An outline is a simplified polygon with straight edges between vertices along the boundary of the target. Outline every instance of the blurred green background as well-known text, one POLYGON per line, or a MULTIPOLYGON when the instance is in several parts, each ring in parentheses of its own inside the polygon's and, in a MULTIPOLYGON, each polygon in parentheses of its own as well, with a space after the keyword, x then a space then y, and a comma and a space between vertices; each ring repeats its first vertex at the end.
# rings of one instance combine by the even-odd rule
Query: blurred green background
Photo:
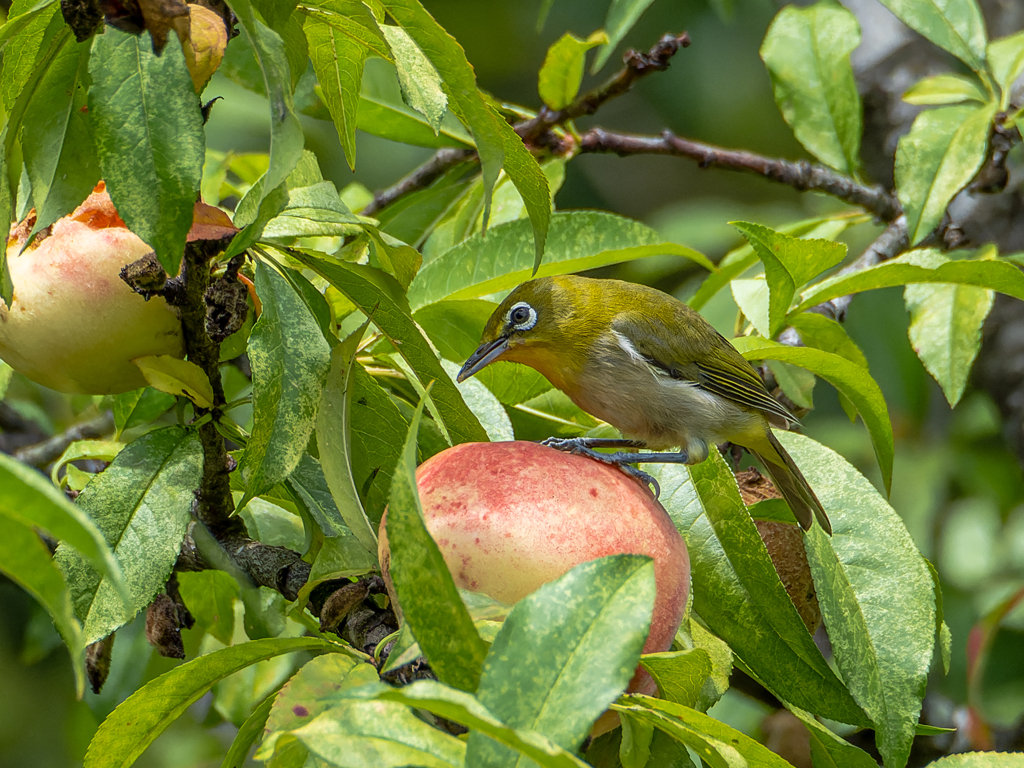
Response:
MULTIPOLYGON (((1024 582, 1024 486, 1020 465, 1003 440, 998 411, 985 394, 971 389, 954 413, 910 349, 901 292, 895 289, 858 296, 851 306, 846 327, 864 351, 887 400, 896 435, 896 462, 891 499, 923 553, 937 566, 944 587, 945 616, 954 636, 950 675, 934 672, 926 721, 951 725, 952 709, 967 701, 966 646, 969 629, 1024 582)), ((655 3, 620 45, 648 49, 663 33, 688 31, 693 45, 677 54, 669 71, 644 78, 631 93, 606 105, 596 117, 579 121, 580 130, 595 125, 631 132, 659 134, 663 129, 709 142, 792 159, 806 157, 778 113, 757 47, 778 7, 768 0, 737 0, 729 20, 704 0, 664 0, 655 3)), ((145 641, 139 622, 118 632, 112 675, 101 695, 75 702, 69 661, 44 613, 13 584, 0 577, 0 676, 5 688, 4 716, 0 718, 0 764, 6 768, 55 768, 79 764, 97 722, 141 682, 175 665, 154 655, 145 641)), ((741 240, 728 221, 747 220, 775 226, 841 208, 821 195, 803 194, 749 175, 702 169, 686 160, 655 157, 584 156, 569 163, 557 207, 607 209, 645 221, 670 239, 703 251, 715 261, 741 240)), ((425 5, 465 49, 481 86, 502 100, 537 108, 536 75, 548 46, 568 30, 583 38, 602 26, 607 3, 584 0, 555 1, 543 31, 536 31, 539 2, 513 3, 466 0, 425 0, 425 5)), ((349 171, 331 123, 303 117, 308 147, 319 157, 324 174, 341 188, 356 181, 371 190, 390 185, 432 153, 359 133, 357 171, 349 171)), ((167 768, 218 766, 235 728, 210 707, 208 699, 199 702, 147 751, 137 765, 167 768)), ((995 639, 982 688, 983 712, 992 723, 1008 726, 1020 722, 1024 709, 1024 609, 1008 615, 995 639)), ((210 150, 263 153, 268 147, 266 101, 217 75, 203 97, 221 96, 206 127, 210 150)), ((844 454, 878 484, 873 453, 864 426, 848 422, 830 386, 820 382, 814 393, 815 409, 804 419, 806 433, 844 454)), ((49 433, 60 430, 96 406, 92 399, 59 396, 15 376, 5 402, 49 433)), ((608 272, 623 278, 651 283, 685 298, 701 276, 680 259, 648 259, 608 272)), ((719 714, 754 733, 763 711, 732 694, 719 714)), ((723 333, 732 333, 737 308, 725 293, 703 310, 723 333)), ((863 225, 850 231, 847 241, 854 255, 878 234, 879 227, 863 225)), ((261 678, 237 682, 249 697, 288 670, 264 669, 261 678)), ((584 88, 592 87, 615 70, 615 56, 598 77, 586 76, 584 88)), ((187 652, 195 654, 200 640, 185 631, 187 652)))

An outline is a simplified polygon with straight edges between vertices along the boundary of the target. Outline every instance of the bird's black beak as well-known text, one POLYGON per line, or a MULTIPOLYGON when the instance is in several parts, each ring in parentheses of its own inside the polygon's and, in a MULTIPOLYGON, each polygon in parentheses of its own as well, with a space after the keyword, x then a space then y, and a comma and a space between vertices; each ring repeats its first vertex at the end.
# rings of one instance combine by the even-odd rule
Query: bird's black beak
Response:
POLYGON ((496 359, 508 349, 508 337, 500 337, 493 341, 482 344, 476 350, 467 360, 457 376, 457 381, 461 382, 477 373, 496 359))

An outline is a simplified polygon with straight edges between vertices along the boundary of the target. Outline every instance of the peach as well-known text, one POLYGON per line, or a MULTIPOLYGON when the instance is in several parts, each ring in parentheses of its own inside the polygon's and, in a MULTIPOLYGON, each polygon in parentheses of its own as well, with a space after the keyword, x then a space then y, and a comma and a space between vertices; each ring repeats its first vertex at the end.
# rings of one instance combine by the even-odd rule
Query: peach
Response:
MULTIPOLYGON (((686 546, 666 512, 646 488, 617 469, 529 442, 459 444, 425 461, 417 470, 417 485, 426 523, 459 587, 483 593, 510 605, 580 563, 609 555, 625 553, 648 555, 654 559, 657 596, 645 653, 668 651, 684 614, 690 583, 690 567, 686 546)), ((380 528, 380 563, 393 600, 389 576, 390 556, 385 515, 380 528)), ((657 689, 649 676, 640 670, 629 689, 651 694, 657 689)))
MULTIPOLYGON (((35 220, 34 213, 11 230, 7 245, 7 258, 14 289, 10 308, 0 299, 0 359, 39 384, 67 393, 114 394, 145 386, 143 375, 131 360, 148 355, 184 356, 184 347, 178 311, 159 297, 146 301, 119 278, 121 268, 153 250, 125 226, 101 182, 81 206, 39 234, 29 246, 22 250, 35 220)), ((190 239, 220 237, 235 231, 225 213, 198 202, 190 239)))

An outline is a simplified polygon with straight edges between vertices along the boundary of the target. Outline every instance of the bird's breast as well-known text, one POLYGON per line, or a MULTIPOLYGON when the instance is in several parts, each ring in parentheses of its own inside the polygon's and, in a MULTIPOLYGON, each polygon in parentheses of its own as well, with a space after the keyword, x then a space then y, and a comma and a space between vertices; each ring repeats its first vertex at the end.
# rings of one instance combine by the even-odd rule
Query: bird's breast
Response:
POLYGON ((757 414, 700 387, 696 382, 674 378, 647 362, 631 343, 613 331, 600 338, 581 374, 567 393, 581 408, 614 426, 628 438, 641 440, 655 450, 687 445, 695 438, 715 445, 731 440, 737 435, 760 427, 761 418, 757 414))

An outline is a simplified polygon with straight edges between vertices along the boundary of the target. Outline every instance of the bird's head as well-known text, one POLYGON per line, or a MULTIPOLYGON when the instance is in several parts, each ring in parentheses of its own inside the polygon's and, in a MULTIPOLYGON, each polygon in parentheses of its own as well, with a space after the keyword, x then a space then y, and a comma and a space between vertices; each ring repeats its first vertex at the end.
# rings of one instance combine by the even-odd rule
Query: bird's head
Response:
POLYGON ((496 309, 486 324, 479 347, 467 360, 457 377, 460 382, 472 376, 494 361, 506 360, 530 365, 551 379, 558 376, 560 370, 571 365, 575 347, 573 327, 577 324, 578 292, 574 283, 582 278, 541 278, 524 283, 513 290, 496 309))

